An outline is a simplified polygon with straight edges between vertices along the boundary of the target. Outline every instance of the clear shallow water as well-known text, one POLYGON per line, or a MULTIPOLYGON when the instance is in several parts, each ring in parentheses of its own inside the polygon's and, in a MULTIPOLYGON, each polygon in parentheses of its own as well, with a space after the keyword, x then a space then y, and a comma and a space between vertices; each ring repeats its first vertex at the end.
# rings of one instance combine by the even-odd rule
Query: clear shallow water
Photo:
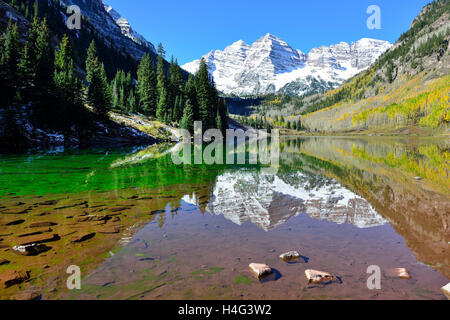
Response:
MULTIPOLYGON (((444 299, 439 289, 449 281, 449 234, 450 212, 448 174, 448 142, 427 140, 316 138, 282 140, 280 166, 272 173, 259 166, 174 166, 167 152, 172 146, 159 146, 139 151, 117 151, 2 158, 0 176, 1 209, 0 224, 20 218, 24 223, 2 227, 0 244, 17 242, 17 236, 35 221, 56 221, 51 230, 61 236, 61 240, 51 243, 53 253, 27 259, 16 258, 5 245, 0 255, 14 263, 0 267, 32 270, 31 288, 42 290, 44 298, 90 299, 322 299, 444 299), (303 273, 308 268, 328 271, 340 277, 342 282, 324 286, 308 286, 303 273), (82 291, 66 292, 64 269, 71 264, 81 264, 84 276, 82 291), (265 262, 276 270, 276 277, 262 283, 253 278, 247 269, 250 262, 265 262), (367 290, 367 267, 371 265, 378 265, 383 269, 382 291, 367 290), (396 267, 408 268, 412 275, 411 281, 386 277, 387 269, 396 267), (297 249, 303 257, 297 264, 285 264, 278 259, 278 254, 297 249), (68 239, 71 235, 87 231, 96 233, 94 239, 73 245, 68 239), (87 216, 113 214, 108 221, 82 221, 87 216), (119 233, 102 233, 105 229, 118 228, 119 233), (417 176, 423 177, 420 182, 413 179, 417 176), (37 267, 48 264, 47 270, 37 267)), ((4 290, 2 299, 15 293, 13 289, 4 290)))

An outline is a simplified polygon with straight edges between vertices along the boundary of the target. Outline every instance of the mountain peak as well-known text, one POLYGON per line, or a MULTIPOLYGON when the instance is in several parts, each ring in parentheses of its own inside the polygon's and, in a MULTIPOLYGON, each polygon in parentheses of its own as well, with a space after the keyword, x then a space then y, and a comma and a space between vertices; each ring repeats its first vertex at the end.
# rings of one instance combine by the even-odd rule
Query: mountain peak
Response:
POLYGON ((250 47, 247 43, 242 40, 239 40, 235 42, 228 47, 232 47, 239 48, 244 47, 250 47))
MULTIPOLYGON (((213 76, 217 87, 222 93, 243 96, 258 94, 277 93, 285 93, 297 95, 334 88, 341 85, 344 81, 370 66, 383 53, 392 46, 387 42, 379 40, 364 38, 355 43, 340 42, 339 44, 312 49, 309 54, 294 49, 287 43, 271 33, 267 33, 252 44, 251 46, 240 40, 227 47, 224 51, 216 50, 203 57, 207 60, 209 71, 213 76)), ((189 72, 195 73, 199 65, 199 60, 181 66, 189 72)))

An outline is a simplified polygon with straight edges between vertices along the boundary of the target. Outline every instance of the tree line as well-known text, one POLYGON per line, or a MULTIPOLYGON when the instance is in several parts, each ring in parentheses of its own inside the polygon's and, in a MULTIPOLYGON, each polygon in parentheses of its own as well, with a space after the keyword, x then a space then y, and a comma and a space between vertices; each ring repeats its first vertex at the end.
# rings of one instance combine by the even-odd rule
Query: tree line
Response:
POLYGON ((15 23, 10 22, 4 35, 0 39, 0 83, 4 92, 0 98, 0 116, 2 141, 12 147, 25 144, 25 130, 36 129, 53 130, 71 136, 88 135, 96 121, 107 120, 109 111, 131 114, 138 113, 159 121, 186 129, 193 133, 193 121, 202 121, 204 130, 217 128, 222 131, 226 130, 228 113, 225 100, 220 98, 205 63, 202 59, 199 71, 185 82, 181 69, 176 61, 172 60, 168 69, 164 57, 165 53, 162 45, 159 46, 156 65, 149 54, 144 55, 139 64, 137 72, 137 79, 133 79, 131 72, 118 71, 113 79, 109 81, 103 64, 98 55, 96 41, 92 41, 87 51, 85 65, 85 78, 75 63, 72 42, 68 36, 64 35, 55 50, 52 46, 52 36, 46 20, 35 16, 32 21, 23 42, 15 23))

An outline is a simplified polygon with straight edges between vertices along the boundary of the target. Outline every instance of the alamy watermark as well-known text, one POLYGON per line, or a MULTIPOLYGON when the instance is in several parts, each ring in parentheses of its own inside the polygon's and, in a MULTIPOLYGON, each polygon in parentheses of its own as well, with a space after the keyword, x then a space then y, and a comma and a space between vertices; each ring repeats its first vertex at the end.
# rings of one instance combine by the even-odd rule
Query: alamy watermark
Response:
POLYGON ((71 5, 67 7, 67 11, 66 12, 68 16, 66 21, 66 25, 69 30, 75 30, 73 29, 80 30, 81 28, 81 8, 76 5, 71 5))
POLYGON ((198 121, 194 123, 194 142, 192 148, 192 135, 189 131, 181 129, 179 131, 182 137, 182 142, 172 151, 172 160, 175 165, 186 164, 204 164, 211 165, 215 164, 240 165, 255 165, 259 164, 268 166, 272 169, 278 170, 280 153, 279 130, 272 130, 270 134, 265 130, 254 130, 230 129, 226 130, 225 138, 221 131, 217 129, 211 129, 203 132, 202 127, 202 122, 198 121))
POLYGON ((375 29, 380 30, 381 28, 381 8, 377 5, 370 5, 367 9, 366 13, 370 15, 368 19, 367 20, 367 27, 370 31, 375 29))
POLYGON ((75 265, 72 265, 67 268, 67 274, 70 274, 66 282, 66 285, 69 290, 80 290, 81 288, 81 268, 75 265))
POLYGON ((367 272, 367 273, 371 275, 368 279, 367 282, 367 288, 370 290, 381 290, 381 268, 376 265, 372 265, 368 267, 367 272))

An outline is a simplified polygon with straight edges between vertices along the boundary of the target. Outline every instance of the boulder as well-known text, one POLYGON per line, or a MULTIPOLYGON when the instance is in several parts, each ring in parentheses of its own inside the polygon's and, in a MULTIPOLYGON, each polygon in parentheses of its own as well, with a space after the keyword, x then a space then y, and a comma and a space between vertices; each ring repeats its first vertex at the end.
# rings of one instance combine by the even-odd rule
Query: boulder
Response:
POLYGON ((38 230, 31 232, 29 232, 17 235, 17 237, 22 238, 30 236, 39 235, 47 232, 51 232, 53 230, 50 228, 45 228, 47 229, 38 230))
POLYGON ((0 258, 0 266, 3 265, 9 264, 11 262, 5 259, 1 258, 0 258))
POLYGON ((41 253, 49 251, 51 248, 43 244, 33 244, 29 245, 19 246, 14 246, 12 249, 15 253, 26 256, 35 256, 40 254, 41 253))
POLYGON ((336 280, 336 277, 327 272, 309 269, 305 271, 305 275, 309 282, 309 283, 314 284, 325 283, 336 280))
POLYGON ((12 297, 12 300, 28 301, 35 300, 40 300, 42 296, 41 293, 33 291, 24 291, 26 292, 22 292, 12 297))
POLYGON ((447 298, 449 301, 450 299, 450 283, 447 284, 447 285, 441 288, 441 290, 447 298))
POLYGON ((21 224, 25 222, 25 220, 21 219, 20 220, 16 220, 10 221, 4 224, 4 226, 12 226, 21 224))
POLYGON ((69 240, 74 243, 78 243, 81 242, 86 241, 94 237, 95 235, 95 233, 81 233, 79 234, 74 236, 69 240))
POLYGON ((387 276, 390 277, 403 279, 407 280, 411 279, 411 275, 409 271, 407 269, 403 268, 396 268, 392 269, 389 269, 387 272, 387 276))
POLYGON ((296 251, 289 251, 291 252, 284 253, 279 256, 280 259, 285 262, 292 262, 296 261, 300 259, 300 254, 296 251))
POLYGON ((57 223, 51 222, 35 222, 37 223, 33 223, 29 225, 30 228, 47 227, 49 227, 57 225, 57 223))
POLYGON ((116 234, 120 232, 120 228, 118 227, 111 226, 107 226, 98 229, 98 232, 104 234, 116 234))
POLYGON ((4 286, 2 287, 6 288, 10 287, 16 284, 19 284, 29 279, 30 277, 29 272, 24 272, 13 270, 7 270, 0 274, 0 283, 4 286))
POLYGON ((256 277, 256 278, 261 279, 273 273, 272 269, 267 265, 265 264, 251 263, 249 266, 249 267, 251 271, 256 277))

